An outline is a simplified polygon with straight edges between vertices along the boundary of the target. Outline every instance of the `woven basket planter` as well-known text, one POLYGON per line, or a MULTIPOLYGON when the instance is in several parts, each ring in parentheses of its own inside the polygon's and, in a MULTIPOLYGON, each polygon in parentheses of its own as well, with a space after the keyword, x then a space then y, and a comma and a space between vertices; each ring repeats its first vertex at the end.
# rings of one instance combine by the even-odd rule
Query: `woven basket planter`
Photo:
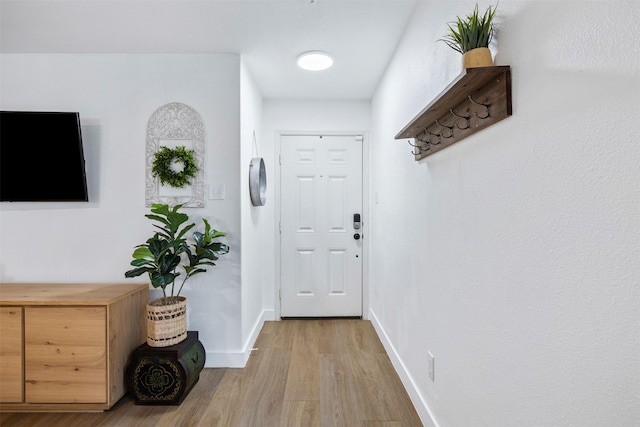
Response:
POLYGON ((186 297, 173 297, 169 299, 172 303, 164 305, 165 299, 159 298, 149 301, 146 306, 147 326, 147 344, 152 347, 166 347, 174 345, 181 342, 187 338, 186 311, 186 297))

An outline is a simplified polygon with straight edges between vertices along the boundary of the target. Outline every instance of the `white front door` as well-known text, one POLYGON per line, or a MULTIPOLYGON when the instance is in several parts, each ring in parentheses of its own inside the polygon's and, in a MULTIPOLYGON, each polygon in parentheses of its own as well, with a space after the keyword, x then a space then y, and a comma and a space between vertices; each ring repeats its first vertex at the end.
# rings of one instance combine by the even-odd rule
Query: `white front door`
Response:
POLYGON ((330 136, 310 135, 296 136, 282 135, 281 140, 281 287, 280 292, 282 317, 311 317, 362 316, 362 237, 362 231, 354 221, 354 214, 362 215, 362 136, 330 136))

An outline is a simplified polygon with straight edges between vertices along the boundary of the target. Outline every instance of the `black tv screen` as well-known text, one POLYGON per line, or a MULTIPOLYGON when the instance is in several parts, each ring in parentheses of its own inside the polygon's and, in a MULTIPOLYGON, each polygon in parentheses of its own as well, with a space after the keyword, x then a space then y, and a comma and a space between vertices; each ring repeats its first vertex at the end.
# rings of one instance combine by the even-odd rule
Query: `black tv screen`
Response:
POLYGON ((46 112, 0 111, 0 201, 11 201, 16 202, 31 201, 88 201, 85 167, 79 113, 75 112, 46 112))

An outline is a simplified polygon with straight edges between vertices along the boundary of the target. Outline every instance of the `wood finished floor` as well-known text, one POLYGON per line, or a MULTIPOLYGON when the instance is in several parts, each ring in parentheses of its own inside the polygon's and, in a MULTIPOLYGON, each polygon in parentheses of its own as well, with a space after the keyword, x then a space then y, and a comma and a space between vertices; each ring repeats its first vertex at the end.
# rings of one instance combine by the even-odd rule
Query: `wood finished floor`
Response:
POLYGON ((127 395, 110 410, 102 413, 0 413, 0 426, 59 427, 128 426, 240 426, 244 427, 305 426, 385 427, 423 426, 370 322, 362 320, 342 319, 317 320, 287 320, 279 322, 266 322, 255 344, 256 348, 245 369, 204 369, 198 383, 180 406, 136 406, 127 395))

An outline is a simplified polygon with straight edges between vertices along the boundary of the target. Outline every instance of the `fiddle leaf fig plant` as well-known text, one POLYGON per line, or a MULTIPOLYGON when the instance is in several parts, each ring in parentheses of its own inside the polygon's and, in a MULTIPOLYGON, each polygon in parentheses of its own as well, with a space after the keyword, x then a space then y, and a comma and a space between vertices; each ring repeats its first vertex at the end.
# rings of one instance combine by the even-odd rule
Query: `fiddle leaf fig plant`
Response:
POLYGON ((155 222, 156 232, 145 243, 135 247, 131 264, 134 268, 124 273, 126 278, 136 277, 147 273, 153 287, 162 289, 165 304, 172 303, 179 295, 185 283, 190 277, 206 271, 206 266, 214 266, 219 256, 229 253, 229 246, 213 239, 225 236, 226 233, 212 229, 208 221, 203 217, 204 231, 194 231, 191 240, 187 239, 186 234, 195 227, 195 223, 186 224, 189 220, 189 216, 179 210, 184 205, 177 205, 172 208, 165 204, 152 204, 151 213, 144 216, 155 222), (183 274, 180 286, 175 293, 176 279, 183 274), (170 285, 170 295, 167 295, 167 289, 170 285))
POLYGON ((483 47, 488 47, 493 37, 495 31, 494 20, 497 7, 489 6, 482 16, 479 14, 477 2, 472 14, 467 15, 465 19, 457 17, 457 21, 448 24, 449 32, 441 41, 445 42, 451 48, 463 54, 473 49, 483 47))

